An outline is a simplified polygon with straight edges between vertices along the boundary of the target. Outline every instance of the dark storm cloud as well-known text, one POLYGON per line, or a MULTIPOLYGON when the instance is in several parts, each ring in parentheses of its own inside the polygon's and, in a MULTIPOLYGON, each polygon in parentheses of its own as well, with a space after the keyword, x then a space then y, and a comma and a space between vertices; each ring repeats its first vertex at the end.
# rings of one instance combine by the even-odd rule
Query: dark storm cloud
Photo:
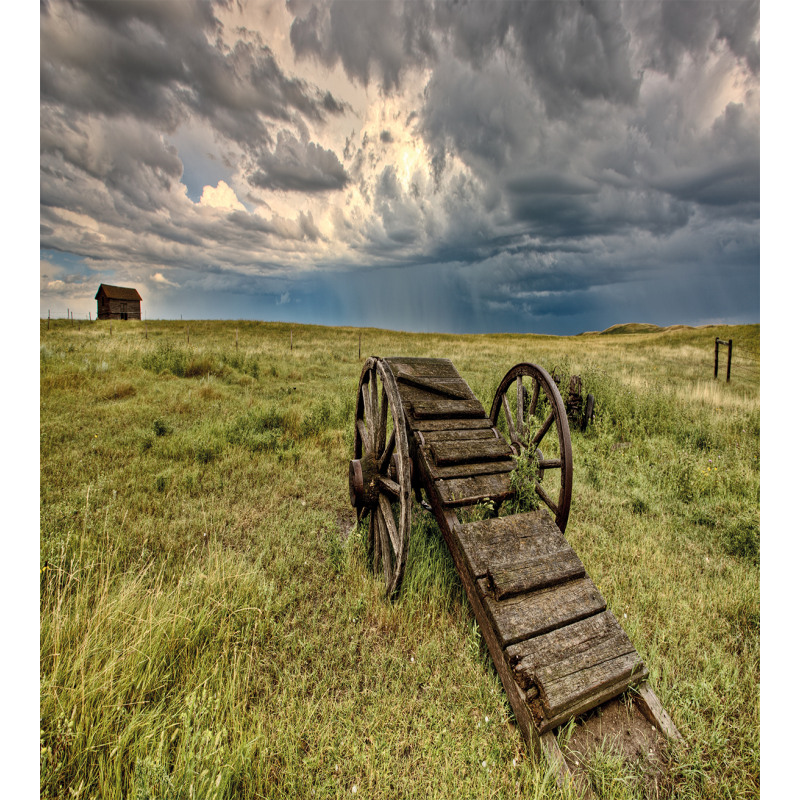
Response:
POLYGON ((289 0, 287 6, 297 15, 291 27, 291 44, 299 56, 311 56, 329 67, 339 61, 349 77, 365 86, 370 83, 373 69, 377 72, 382 85, 387 90, 398 88, 403 72, 410 63, 419 65, 435 58, 436 48, 431 29, 433 18, 431 6, 427 2, 390 3, 353 0, 335 0, 329 3, 309 3, 304 0, 289 0))
POLYGON ((295 220, 199 207, 189 201, 181 181, 184 168, 179 152, 164 136, 183 124, 206 123, 218 141, 238 145, 254 164, 260 159, 263 184, 311 192, 340 187, 347 181, 343 168, 334 154, 305 139, 301 144, 279 130, 284 123, 306 130, 302 118, 318 122, 347 110, 331 91, 286 75, 257 33, 239 30, 239 40, 230 47, 223 43, 221 26, 215 14, 220 4, 191 1, 165 3, 135 2, 54 2, 41 6, 41 68, 40 159, 41 247, 56 251, 78 252, 92 261, 178 267, 192 261, 204 272, 217 260, 241 267, 276 268, 272 257, 258 255, 269 248, 319 240, 322 236, 310 213, 298 212, 295 220), (278 145, 273 153, 265 150, 267 143, 277 138, 278 145))
POLYGON ((299 140, 287 132, 280 132, 274 152, 265 152, 257 159, 257 168, 250 177, 252 184, 258 187, 272 189, 308 192, 318 192, 342 189, 348 182, 347 175, 342 164, 334 153, 313 142, 299 140))
POLYGON ((259 147, 271 138, 270 121, 287 122, 297 114, 313 120, 343 112, 345 106, 328 92, 321 92, 300 79, 288 77, 278 65, 270 48, 254 37, 239 40, 231 49, 222 42, 212 2, 77 2, 53 3, 43 8, 41 19, 41 96, 45 109, 49 103, 84 114, 130 117, 150 121, 169 132, 194 115, 204 118, 220 133, 244 146, 259 147))
POLYGON ((757 297, 760 211, 759 6, 750 0, 713 2, 578 0, 480 2, 320 0, 261 3, 171 2, 60 2, 41 5, 41 246, 84 257, 94 264, 120 263, 120 274, 156 273, 161 286, 192 285, 198 298, 203 291, 263 292, 271 304, 284 295, 355 317, 328 320, 427 329, 534 329, 544 317, 561 333, 602 326, 604 307, 656 309, 659 296, 671 299, 674 322, 685 307, 701 317, 702 301, 692 295, 692 271, 698 272, 697 291, 715 292, 713 308, 727 272, 737 288, 757 297), (297 275, 309 270, 335 276, 318 282, 297 275), (373 310, 375 319, 359 319, 356 301, 373 310), (387 298, 392 310, 383 312, 375 297, 387 298))
POLYGON ((722 0, 699 2, 692 0, 673 0, 659 4, 634 2, 626 4, 626 11, 631 19, 631 24, 641 41, 641 49, 645 55, 644 66, 667 74, 673 78, 684 56, 702 60, 715 43, 727 47, 736 57, 745 60, 751 72, 758 75, 760 67, 760 47, 754 36, 760 26, 760 3, 756 0, 741 0, 737 2, 722 0))

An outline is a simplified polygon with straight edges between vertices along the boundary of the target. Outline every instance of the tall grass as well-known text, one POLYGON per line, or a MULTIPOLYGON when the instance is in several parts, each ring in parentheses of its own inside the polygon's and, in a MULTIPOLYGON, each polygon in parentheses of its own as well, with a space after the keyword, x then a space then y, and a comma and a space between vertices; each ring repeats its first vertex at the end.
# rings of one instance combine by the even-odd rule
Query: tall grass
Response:
MULTIPOLYGON (((40 341, 41 429, 41 796, 98 798, 421 797, 558 797, 552 776, 528 755, 437 526, 415 506, 407 573, 397 602, 387 603, 366 562, 365 530, 355 527, 345 480, 352 447, 359 330, 293 326, 291 351, 288 324, 192 322, 187 346, 184 323, 152 322, 107 326, 51 322, 40 341)), ((673 755, 667 789, 681 797, 755 797, 759 790, 759 384, 753 373, 713 382, 713 338, 732 338, 758 353, 758 326, 608 336, 443 336, 361 330, 363 354, 449 357, 488 408, 503 373, 517 361, 532 360, 563 376, 578 371, 597 398, 596 422, 584 433, 574 432, 575 482, 568 537, 648 665, 654 687, 689 744, 673 755)), ((638 797, 643 791, 611 754, 592 767, 599 797, 638 797)))

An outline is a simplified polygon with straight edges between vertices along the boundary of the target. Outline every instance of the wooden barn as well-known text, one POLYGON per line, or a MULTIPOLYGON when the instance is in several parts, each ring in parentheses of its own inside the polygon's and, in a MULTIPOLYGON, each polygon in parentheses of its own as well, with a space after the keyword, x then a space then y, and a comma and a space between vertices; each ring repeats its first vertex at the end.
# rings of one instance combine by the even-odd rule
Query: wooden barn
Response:
POLYGON ((141 319, 141 297, 136 289, 100 284, 95 298, 97 302, 97 320, 112 319, 124 320, 131 319, 141 319))

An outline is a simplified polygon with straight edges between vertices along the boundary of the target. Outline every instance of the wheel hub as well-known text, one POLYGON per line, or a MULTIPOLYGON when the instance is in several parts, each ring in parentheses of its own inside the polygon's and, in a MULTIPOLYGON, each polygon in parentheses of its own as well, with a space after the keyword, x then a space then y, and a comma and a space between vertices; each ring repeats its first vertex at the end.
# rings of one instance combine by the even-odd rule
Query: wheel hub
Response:
POLYGON ((378 489, 376 483, 377 467, 376 460, 369 453, 360 459, 351 460, 349 466, 349 490, 351 506, 358 508, 373 507, 378 503, 378 489))

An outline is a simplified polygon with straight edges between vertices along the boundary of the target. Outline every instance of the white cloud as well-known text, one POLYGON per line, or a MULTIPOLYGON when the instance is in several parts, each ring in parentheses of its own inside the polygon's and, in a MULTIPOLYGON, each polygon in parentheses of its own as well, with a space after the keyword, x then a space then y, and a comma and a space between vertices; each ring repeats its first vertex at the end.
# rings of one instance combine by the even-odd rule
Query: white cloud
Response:
POLYGON ((206 185, 198 205, 210 207, 228 209, 246 211, 245 206, 240 202, 233 189, 224 181, 220 180, 216 187, 206 185))
POLYGON ((151 281, 158 284, 173 287, 178 289, 180 285, 164 277, 163 273, 157 272, 151 276, 151 281))

